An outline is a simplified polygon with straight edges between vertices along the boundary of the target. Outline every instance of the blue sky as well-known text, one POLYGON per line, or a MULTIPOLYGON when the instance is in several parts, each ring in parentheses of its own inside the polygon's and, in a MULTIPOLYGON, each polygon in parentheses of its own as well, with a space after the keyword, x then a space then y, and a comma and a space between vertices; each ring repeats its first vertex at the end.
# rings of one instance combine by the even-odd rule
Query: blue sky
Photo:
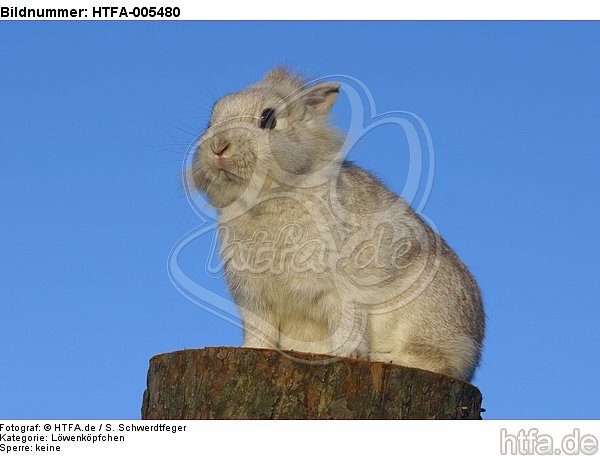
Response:
MULTIPOLYGON (((258 80, 275 63, 285 62, 311 75, 345 74, 362 80, 372 92, 379 112, 402 110, 417 113, 426 123, 433 137, 436 159, 434 187, 424 213, 473 271, 483 291, 489 320, 484 360, 474 381, 484 393, 485 418, 600 418, 600 364, 598 360, 600 308, 599 254, 600 128, 600 30, 598 23, 525 22, 305 23, 186 22, 158 23, 5 23, 0 24, 0 151, 3 158, 0 173, 1 226, 0 409, 1 418, 138 418, 149 358, 155 354, 186 348, 241 344, 240 329, 198 308, 176 291, 167 274, 167 257, 177 240, 200 223, 181 191, 179 175, 186 147, 205 126, 213 99, 258 80)), ((399 130, 383 126, 361 141, 350 157, 398 190, 402 188, 407 159, 399 130)), ((225 295, 224 283, 206 274, 207 240, 201 240, 182 255, 182 263, 201 286, 225 295)), ((333 111, 341 129, 347 121, 346 102, 342 98, 333 111)))

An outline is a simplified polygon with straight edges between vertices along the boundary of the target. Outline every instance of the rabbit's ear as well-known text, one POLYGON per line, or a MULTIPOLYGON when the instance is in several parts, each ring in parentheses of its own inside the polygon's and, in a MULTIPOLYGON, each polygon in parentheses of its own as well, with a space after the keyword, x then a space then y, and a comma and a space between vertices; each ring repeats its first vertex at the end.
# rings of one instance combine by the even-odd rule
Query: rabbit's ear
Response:
POLYGON ((317 115, 327 115, 331 109, 337 98, 339 93, 340 83, 326 82, 311 86, 303 90, 301 97, 305 105, 311 107, 317 115))

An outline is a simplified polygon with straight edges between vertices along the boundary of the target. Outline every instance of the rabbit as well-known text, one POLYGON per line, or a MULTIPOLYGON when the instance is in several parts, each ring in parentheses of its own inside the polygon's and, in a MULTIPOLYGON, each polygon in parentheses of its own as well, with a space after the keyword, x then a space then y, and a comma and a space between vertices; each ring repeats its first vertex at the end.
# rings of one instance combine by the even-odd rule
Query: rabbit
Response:
POLYGON ((243 326, 244 347, 276 349, 327 354, 396 364, 423 369, 470 381, 479 364, 484 336, 485 318, 480 290, 473 276, 444 240, 427 225, 404 200, 367 171, 344 159, 344 136, 330 124, 330 111, 339 95, 340 83, 331 82, 307 84, 307 80, 283 67, 275 67, 259 82, 215 102, 208 127, 198 142, 189 172, 190 187, 204 194, 217 213, 220 254, 228 287, 240 312, 243 326))

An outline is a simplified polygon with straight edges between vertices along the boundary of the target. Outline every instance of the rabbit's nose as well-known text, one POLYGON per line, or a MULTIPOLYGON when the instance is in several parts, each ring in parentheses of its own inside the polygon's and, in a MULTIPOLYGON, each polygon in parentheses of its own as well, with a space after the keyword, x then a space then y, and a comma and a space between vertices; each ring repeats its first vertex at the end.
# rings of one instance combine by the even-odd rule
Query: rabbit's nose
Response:
POLYGON ((223 154, 228 148, 230 143, 226 142, 221 142, 219 143, 213 144, 212 149, 213 153, 219 156, 223 154))

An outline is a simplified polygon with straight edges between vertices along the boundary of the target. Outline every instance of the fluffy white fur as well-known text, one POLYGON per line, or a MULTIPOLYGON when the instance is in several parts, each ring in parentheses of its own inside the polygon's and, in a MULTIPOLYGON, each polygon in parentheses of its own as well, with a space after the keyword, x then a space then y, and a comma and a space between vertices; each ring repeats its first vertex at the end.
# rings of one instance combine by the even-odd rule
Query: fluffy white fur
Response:
POLYGON ((219 213, 221 249, 229 288, 239 307, 244 323, 244 345, 350 356, 411 366, 470 380, 479 362, 485 321, 479 289, 471 274, 445 242, 402 200, 368 172, 343 159, 341 135, 329 124, 328 114, 338 95, 338 83, 309 84, 279 67, 261 81, 241 91, 227 95, 215 104, 210 124, 199 145, 192 168, 193 184, 208 197, 219 213), (267 108, 275 111, 275 128, 260 128, 260 118, 267 108))

